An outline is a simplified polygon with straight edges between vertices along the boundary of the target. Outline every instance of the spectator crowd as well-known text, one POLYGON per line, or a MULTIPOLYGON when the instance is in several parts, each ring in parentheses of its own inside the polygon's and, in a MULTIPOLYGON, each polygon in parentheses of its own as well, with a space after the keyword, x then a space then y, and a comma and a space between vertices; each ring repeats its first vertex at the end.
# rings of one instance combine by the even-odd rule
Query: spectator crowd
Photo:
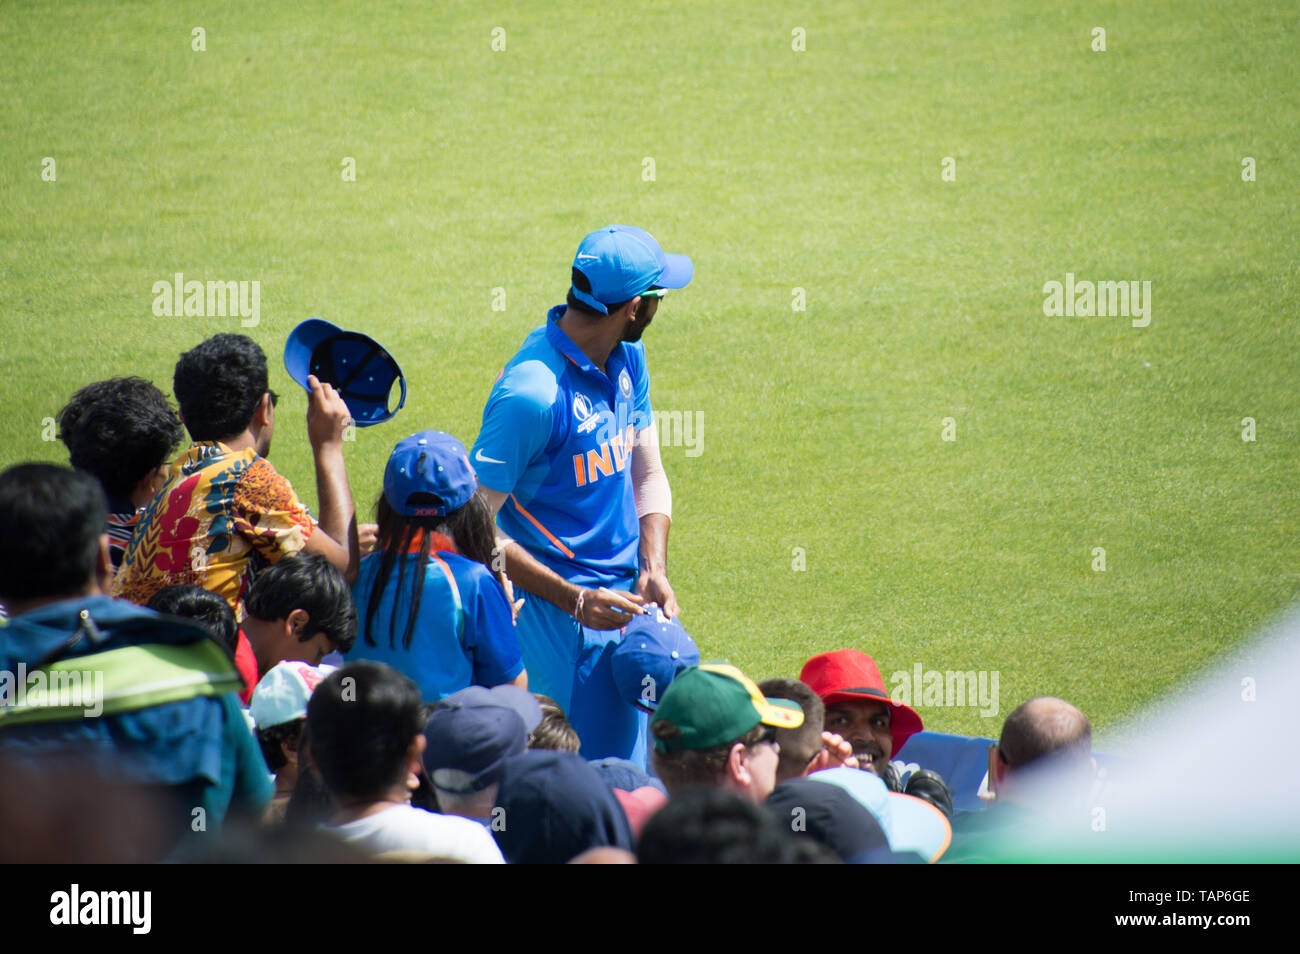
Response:
POLYGON ((828 649, 793 671, 760 682, 701 651, 672 612, 648 603, 601 652, 618 696, 645 721, 648 755, 586 743, 555 699, 529 690, 528 652, 515 631, 519 604, 499 553, 494 521, 463 443, 427 429, 398 440, 389 457, 373 524, 359 525, 343 453, 349 409, 337 388, 311 376, 306 428, 314 459, 319 513, 312 514, 268 458, 278 418, 264 353, 249 337, 220 333, 183 354, 174 371, 175 410, 157 387, 136 377, 100 381, 75 392, 57 420, 71 466, 23 463, 0 472, 0 674, 0 846, 5 861, 370 860, 470 863, 921 863, 994 860, 1006 841, 1046 818, 1085 817, 1094 774, 1089 719, 1060 698, 1030 698, 1008 715, 990 755, 985 808, 960 812, 942 775, 898 759, 924 724, 914 708, 891 697, 875 660, 859 648, 828 649))

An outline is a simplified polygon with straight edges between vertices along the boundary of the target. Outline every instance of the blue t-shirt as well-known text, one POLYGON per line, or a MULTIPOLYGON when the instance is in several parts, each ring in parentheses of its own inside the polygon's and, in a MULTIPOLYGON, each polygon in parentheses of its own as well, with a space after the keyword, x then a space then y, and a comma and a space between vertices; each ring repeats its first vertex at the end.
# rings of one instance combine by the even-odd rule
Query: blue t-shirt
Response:
POLYGON ((393 568, 370 626, 366 617, 383 553, 373 553, 362 560, 353 593, 359 617, 358 636, 346 657, 349 662, 364 659, 386 663, 418 683, 426 702, 436 702, 444 696, 474 684, 489 687, 513 681, 525 669, 511 611, 502 585, 484 565, 450 551, 438 551, 425 567, 420 603, 409 649, 403 647, 403 638, 413 601, 414 585, 419 570, 419 554, 410 554, 393 568), (400 596, 397 600, 399 567, 403 567, 400 596), (448 577, 448 570, 455 581, 455 591, 448 577), (457 595, 463 612, 456 611, 457 595))
POLYGON ((500 528, 558 575, 580 585, 602 587, 635 575, 638 563, 639 527, 630 473, 634 433, 654 423, 643 344, 620 342, 611 353, 602 373, 557 324, 566 306, 551 308, 546 325, 533 331, 499 376, 485 406, 481 429, 471 455, 480 484, 508 496, 497 517, 500 528))

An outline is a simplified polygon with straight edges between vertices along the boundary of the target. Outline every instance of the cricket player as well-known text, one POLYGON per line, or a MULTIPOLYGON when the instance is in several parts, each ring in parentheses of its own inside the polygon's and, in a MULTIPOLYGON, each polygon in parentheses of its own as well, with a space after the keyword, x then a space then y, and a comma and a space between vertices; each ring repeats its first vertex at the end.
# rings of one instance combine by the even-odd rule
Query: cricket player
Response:
POLYGON ((577 731, 585 758, 620 757, 645 765, 645 717, 617 693, 609 657, 621 636, 619 629, 650 603, 658 604, 669 618, 679 610, 665 572, 672 494, 661 464, 642 335, 667 290, 686 287, 694 270, 687 256, 666 254, 648 233, 632 226, 612 225, 586 235, 575 256, 567 304, 554 307, 503 370, 489 395, 472 458, 483 496, 497 517, 498 543, 511 583, 536 597, 526 600, 518 617, 518 634, 531 689, 556 699, 577 731))

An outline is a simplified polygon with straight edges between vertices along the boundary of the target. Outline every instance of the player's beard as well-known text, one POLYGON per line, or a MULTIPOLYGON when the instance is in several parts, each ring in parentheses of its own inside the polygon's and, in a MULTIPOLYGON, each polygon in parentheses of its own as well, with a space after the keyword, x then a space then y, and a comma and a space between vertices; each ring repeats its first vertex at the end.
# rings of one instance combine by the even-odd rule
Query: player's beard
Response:
POLYGON ((626 324, 621 337, 621 342, 634 343, 640 341, 643 333, 653 319, 652 317, 643 321, 630 321, 626 324))

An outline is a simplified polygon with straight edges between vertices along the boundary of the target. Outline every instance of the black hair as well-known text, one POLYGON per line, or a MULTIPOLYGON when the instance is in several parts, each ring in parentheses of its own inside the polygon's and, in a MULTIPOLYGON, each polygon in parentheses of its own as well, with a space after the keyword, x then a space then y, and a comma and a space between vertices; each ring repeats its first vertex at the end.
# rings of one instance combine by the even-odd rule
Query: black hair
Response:
MULTIPOLYGON (((435 814, 443 814, 437 799, 437 791, 424 765, 422 759, 417 772, 418 785, 416 789, 411 792, 411 807, 421 808, 435 814)), ((437 707, 437 703, 426 702, 421 707, 421 723, 426 726, 433 710, 437 707)))
POLYGON ((287 828, 308 829, 314 831, 327 822, 334 808, 328 790, 318 771, 311 753, 310 732, 306 720, 302 720, 298 743, 298 773, 294 788, 286 806, 284 823, 287 828))
POLYGON ((422 693, 414 682, 388 665, 365 660, 353 662, 332 673, 317 686, 309 700, 307 717, 312 757, 332 795, 362 799, 380 794, 406 779, 406 754, 413 739, 424 730, 422 693))
MULTIPOLYGON (((389 624, 389 646, 395 646, 396 608, 400 603, 403 582, 406 577, 408 560, 413 560, 418 569, 414 576, 411 605, 402 636, 403 648, 410 649, 419 612, 427 565, 433 552, 433 532, 444 530, 453 540, 459 554, 491 568, 496 546, 492 514, 486 503, 476 492, 465 505, 444 516, 408 517, 398 514, 382 494, 376 505, 377 534, 376 551, 380 553, 379 564, 366 608, 365 640, 368 645, 377 645, 372 628, 375 615, 384 601, 386 587, 396 568, 397 586, 392 598, 394 611, 389 624), (408 552, 418 543, 419 551, 414 554, 408 552)), ((411 494, 408 504, 441 507, 443 500, 431 493, 411 494)))
POLYGON ((128 497, 145 476, 167 462, 173 450, 184 436, 183 426, 162 392, 151 383, 139 377, 122 377, 91 383, 78 390, 58 414, 59 437, 68 448, 71 466, 96 476, 109 496, 128 497))
POLYGON ((419 808, 434 814, 442 814, 437 798, 436 790, 422 763, 416 773, 418 782, 417 788, 410 792, 410 803, 412 807, 419 808))
POLYGON ((722 788, 703 786, 688 789, 671 797, 669 801, 646 822, 639 842, 638 859, 641 864, 789 864, 823 859, 811 859, 797 848, 794 836, 758 805, 722 788))
POLYGON ((264 758, 270 771, 277 773, 287 765, 288 761, 281 746, 281 742, 288 742, 290 749, 296 750, 300 744, 305 718, 290 721, 265 728, 258 728, 256 734, 264 758))
POLYGON ((233 658, 237 648, 238 636, 238 623, 229 603, 222 597, 197 585, 189 584, 178 584, 161 588, 148 600, 147 608, 163 613, 198 621, 233 658))
MULTIPOLYGON (((594 309, 589 305, 581 301, 575 296, 571 287, 566 298, 566 303, 568 307, 588 318, 597 321, 602 320, 625 306, 631 299, 616 304, 606 304, 607 314, 602 314, 594 309)), ((583 277, 583 285, 578 285, 579 289, 589 293, 590 286, 583 277)), ((574 272, 575 284, 577 284, 577 277, 581 274, 575 268, 574 272)))
POLYGON ((29 463, 12 466, 0 475, 0 594, 0 601, 7 602, 74 595, 83 591, 94 578, 100 537, 107 529, 107 502, 99 482, 88 474, 46 463, 29 463))
POLYGON ((224 333, 215 335, 181 355, 174 372, 173 389, 187 430, 194 441, 213 441, 238 435, 248 428, 258 404, 269 389, 266 357, 261 348, 250 338, 243 335, 224 333))
POLYGON ((247 613, 262 621, 285 620, 294 610, 301 609, 308 613, 309 621, 299 640, 305 642, 323 632, 340 652, 346 653, 354 645, 357 629, 357 612, 350 589, 344 577, 322 554, 300 553, 284 557, 258 574, 244 599, 247 613))

